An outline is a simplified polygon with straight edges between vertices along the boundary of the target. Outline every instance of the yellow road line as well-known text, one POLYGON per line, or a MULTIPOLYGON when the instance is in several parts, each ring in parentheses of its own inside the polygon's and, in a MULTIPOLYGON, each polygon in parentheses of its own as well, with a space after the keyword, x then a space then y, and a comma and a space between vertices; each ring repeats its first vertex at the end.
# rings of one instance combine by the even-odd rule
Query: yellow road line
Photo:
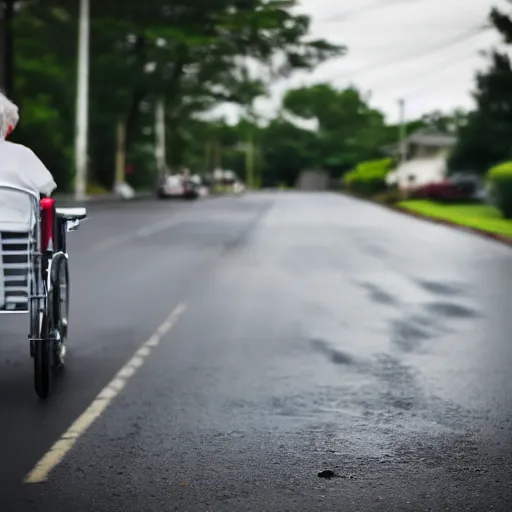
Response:
POLYGON ((151 353, 153 349, 159 345, 164 335, 169 331, 186 308, 186 304, 183 303, 176 307, 152 336, 139 348, 131 359, 127 362, 110 382, 97 396, 90 405, 75 421, 54 445, 48 451, 24 479, 24 483, 31 484, 41 483, 47 480, 49 475, 71 450, 77 441, 86 431, 101 415, 125 387, 128 381, 144 363, 146 359, 151 353))

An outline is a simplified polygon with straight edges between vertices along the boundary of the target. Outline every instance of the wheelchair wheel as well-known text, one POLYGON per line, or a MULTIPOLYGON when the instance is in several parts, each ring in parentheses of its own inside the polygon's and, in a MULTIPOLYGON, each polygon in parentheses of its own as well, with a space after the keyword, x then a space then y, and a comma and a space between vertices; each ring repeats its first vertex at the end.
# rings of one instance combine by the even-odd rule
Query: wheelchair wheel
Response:
POLYGON ((51 277, 53 286, 51 301, 52 300, 53 321, 51 327, 52 349, 52 354, 51 367, 52 371, 57 372, 64 366, 64 361, 66 353, 66 345, 68 330, 69 290, 69 274, 67 260, 65 257, 60 257, 52 269, 52 273, 51 277))
POLYGON ((34 383, 36 392, 40 399, 45 399, 48 397, 50 391, 51 367, 51 346, 52 342, 50 337, 51 333, 50 325, 48 317, 45 315, 41 321, 40 334, 39 339, 34 341, 33 349, 34 369, 34 383))

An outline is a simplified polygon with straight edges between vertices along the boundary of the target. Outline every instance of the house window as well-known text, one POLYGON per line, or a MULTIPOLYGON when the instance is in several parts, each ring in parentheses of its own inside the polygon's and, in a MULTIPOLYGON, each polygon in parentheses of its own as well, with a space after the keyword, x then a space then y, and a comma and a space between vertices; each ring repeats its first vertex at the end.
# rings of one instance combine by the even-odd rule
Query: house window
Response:
POLYGON ((415 145, 413 149, 413 158, 430 158, 434 157, 438 155, 440 151, 440 147, 431 146, 427 146, 415 145))

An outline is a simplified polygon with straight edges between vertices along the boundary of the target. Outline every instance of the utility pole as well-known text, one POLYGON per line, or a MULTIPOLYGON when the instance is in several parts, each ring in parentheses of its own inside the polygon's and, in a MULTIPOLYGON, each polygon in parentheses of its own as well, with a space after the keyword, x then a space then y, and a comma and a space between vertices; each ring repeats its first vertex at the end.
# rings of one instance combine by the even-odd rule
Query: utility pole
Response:
POLYGON ((399 103, 399 140, 400 162, 401 164, 405 163, 406 159, 406 143, 405 139, 406 137, 405 114, 405 100, 400 98, 399 103))
POLYGON ((82 200, 86 197, 88 146, 88 115, 89 61, 89 27, 90 21, 89 0, 80 0, 79 36, 78 47, 78 63, 76 117, 75 152, 75 165, 76 169, 75 184, 75 196, 77 200, 82 200))
POLYGON ((250 137, 247 142, 246 151, 246 183, 248 189, 253 188, 254 183, 254 147, 252 137, 250 137))
POLYGON ((115 177, 114 192, 118 191, 125 181, 126 155, 126 126, 125 122, 120 120, 117 125, 117 132, 116 137, 117 143, 116 158, 115 177))
POLYGON ((205 173, 208 174, 212 171, 210 163, 211 163, 211 143, 208 139, 205 143, 205 169, 205 173))
POLYGON ((13 100, 14 90, 14 42, 13 23, 15 11, 15 0, 0 0, 0 91, 13 100))
POLYGON ((165 122, 165 106, 163 98, 158 98, 155 107, 155 154, 158 173, 160 179, 164 178, 167 170, 166 167, 166 145, 165 122))
POLYGON ((214 147, 214 165, 215 169, 222 169, 222 149, 221 145, 218 140, 215 140, 214 147))

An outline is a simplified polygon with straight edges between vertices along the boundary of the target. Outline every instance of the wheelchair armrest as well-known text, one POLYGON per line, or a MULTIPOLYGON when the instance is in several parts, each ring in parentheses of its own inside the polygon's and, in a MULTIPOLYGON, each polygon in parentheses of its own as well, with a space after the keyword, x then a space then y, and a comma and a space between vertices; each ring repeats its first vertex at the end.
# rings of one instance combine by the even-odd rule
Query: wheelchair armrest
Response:
POLYGON ((75 231, 79 226, 81 221, 87 219, 87 213, 86 208, 82 207, 75 208, 56 208, 56 214, 59 219, 63 220, 66 224, 66 231, 75 231))
POLYGON ((76 221, 83 220, 87 218, 87 213, 86 208, 82 207, 78 207, 76 208, 56 208, 56 213, 59 218, 66 221, 76 221))

